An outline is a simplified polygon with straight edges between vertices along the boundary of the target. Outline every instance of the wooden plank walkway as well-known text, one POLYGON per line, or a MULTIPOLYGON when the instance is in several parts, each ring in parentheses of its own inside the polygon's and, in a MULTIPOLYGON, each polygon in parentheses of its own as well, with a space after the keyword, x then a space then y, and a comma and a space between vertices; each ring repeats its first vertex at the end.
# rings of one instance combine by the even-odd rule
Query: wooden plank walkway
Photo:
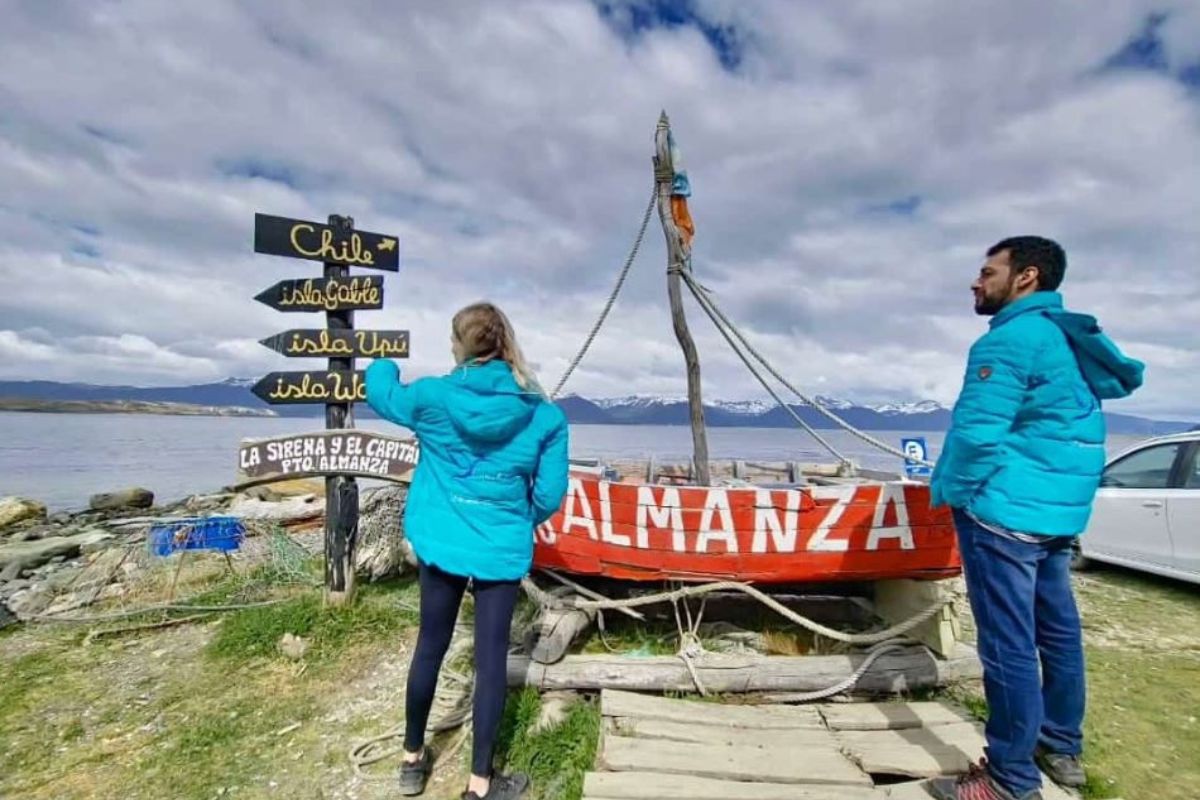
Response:
MULTIPOLYGON (((947 703, 856 703, 798 706, 776 705, 724 705, 696 700, 682 700, 606 689, 600 697, 604 720, 597 770, 585 776, 583 800, 929 800, 919 778, 959 774, 982 756, 984 740, 981 726, 962 709, 947 703)), ((1045 800, 1071 800, 1075 797, 1046 779, 1042 790, 1045 800)))

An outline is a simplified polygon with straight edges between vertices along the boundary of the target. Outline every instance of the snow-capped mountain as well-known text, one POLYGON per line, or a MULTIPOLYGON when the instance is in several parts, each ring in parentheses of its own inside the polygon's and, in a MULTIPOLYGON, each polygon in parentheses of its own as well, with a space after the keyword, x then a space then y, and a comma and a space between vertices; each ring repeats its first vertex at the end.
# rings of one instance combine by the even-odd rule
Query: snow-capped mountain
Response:
MULTIPOLYGON (((265 405, 249 391, 255 379, 230 378, 218 383, 170 387, 143 387, 70 384, 47 381, 0 381, 0 397, 70 400, 139 400, 259 408, 265 405)), ((594 399, 569 394, 556 400, 572 424, 647 425, 688 425, 690 417, 686 398, 637 395, 616 398, 594 399)), ((819 397, 814 399, 849 424, 859 429, 881 431, 939 431, 949 426, 951 411, 934 401, 866 405, 839 398, 819 397)), ((705 404, 705 422, 710 427, 792 428, 796 425, 790 414, 769 399, 711 401, 705 404)), ((1189 430, 1196 422, 1165 422, 1118 414, 1106 414, 1110 433, 1151 435, 1189 430)), ((823 429, 835 428, 835 423, 813 407, 797 403, 791 408, 812 427, 823 429)), ((325 409, 321 405, 274 406, 280 416, 323 416, 325 409)), ((365 404, 356 407, 356 415, 366 418, 374 416, 365 404)))
POLYGON ((922 401, 912 403, 888 404, 869 406, 874 410, 882 414, 895 415, 926 414, 947 410, 944 406, 934 401, 922 401))
MULTIPOLYGON (((559 401, 572 421, 580 423, 637 424, 670 425, 687 424, 690 417, 686 397, 668 397, 641 395, 593 399, 573 395, 559 401)), ((833 411, 852 426, 869 429, 894 429, 933 430, 945 427, 949 420, 949 412, 935 401, 924 401, 901 404, 891 403, 874 406, 857 403, 841 398, 819 396, 812 398, 824 409, 833 411)), ((790 414, 771 399, 716 400, 705 403, 705 421, 711 427, 789 427, 795 424, 790 414)), ((817 409, 798 402, 790 407, 808 423, 819 428, 830 428, 835 424, 817 409)))

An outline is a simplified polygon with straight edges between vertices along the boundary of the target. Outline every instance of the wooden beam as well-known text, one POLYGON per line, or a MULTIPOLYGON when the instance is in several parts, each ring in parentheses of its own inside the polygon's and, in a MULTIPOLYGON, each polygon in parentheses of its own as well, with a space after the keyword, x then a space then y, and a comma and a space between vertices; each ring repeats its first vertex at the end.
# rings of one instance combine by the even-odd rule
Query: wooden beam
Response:
POLYGON ((692 775, 723 780, 802 784, 828 784, 871 787, 871 780, 835 747, 795 749, 781 741, 779 747, 765 750, 757 747, 741 745, 718 746, 666 741, 646 740, 606 735, 598 759, 601 765, 611 771, 650 771, 680 775, 692 775))
POLYGON ((585 800, 884 800, 887 796, 883 790, 857 786, 814 785, 733 781, 685 775, 670 774, 654 771, 630 771, 626 772, 593 772, 585 775, 583 794, 585 800))
POLYGON ((689 406, 693 441, 693 461, 695 469, 695 479, 698 484, 706 486, 711 484, 707 442, 701 391, 701 377, 698 351, 690 332, 682 304, 682 282, 677 270, 690 268, 689 253, 677 227, 671 206, 672 190, 675 172, 670 145, 670 124, 667 115, 663 110, 656 129, 654 168, 657 191, 657 205, 666 241, 668 257, 668 292, 674 330, 684 355, 687 374, 689 406))
MULTIPOLYGON (((696 691, 691 675, 680 659, 667 656, 635 658, 601 654, 570 655, 555 665, 540 665, 526 656, 512 655, 508 662, 509 686, 533 686, 544 689, 598 690, 608 688, 636 691, 696 691)), ((716 693, 765 692, 806 692, 827 688, 850 677, 863 660, 862 654, 826 656, 753 656, 707 654, 695 660, 697 673, 708 691, 716 693)), ((974 649, 961 644, 947 660, 937 659, 924 647, 905 648, 879 657, 860 680, 855 692, 886 694, 938 687, 981 677, 981 667, 974 649)))
POLYGON ((552 664, 561 660, 575 639, 592 624, 596 617, 596 611, 570 608, 560 609, 553 608, 544 610, 538 624, 537 639, 531 654, 533 661, 542 664, 552 664))

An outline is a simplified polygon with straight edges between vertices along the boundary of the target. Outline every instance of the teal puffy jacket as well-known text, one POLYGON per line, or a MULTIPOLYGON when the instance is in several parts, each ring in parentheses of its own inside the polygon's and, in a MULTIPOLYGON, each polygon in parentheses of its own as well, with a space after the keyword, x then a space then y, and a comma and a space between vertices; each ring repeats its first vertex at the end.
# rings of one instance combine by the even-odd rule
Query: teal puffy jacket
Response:
POLYGON ((393 361, 377 360, 366 369, 366 402, 382 417, 413 430, 422 447, 405 511, 405 532, 420 560, 449 573, 487 580, 516 580, 528 573, 532 560, 534 528, 557 512, 568 485, 568 428, 563 411, 540 395, 520 389, 506 361, 462 364, 446 376, 421 378, 407 385, 399 381, 399 369, 393 361))
POLYGON ((1106 462, 1104 421, 1100 400, 1126 396, 1142 384, 1143 363, 1123 356, 1090 316, 1063 311, 1062 296, 1055 292, 1039 292, 1008 305, 991 319, 991 329, 971 348, 963 389, 953 411, 952 425, 932 477, 932 503, 966 510, 981 520, 1023 533, 1076 536, 1086 529, 1099 480, 1106 462))

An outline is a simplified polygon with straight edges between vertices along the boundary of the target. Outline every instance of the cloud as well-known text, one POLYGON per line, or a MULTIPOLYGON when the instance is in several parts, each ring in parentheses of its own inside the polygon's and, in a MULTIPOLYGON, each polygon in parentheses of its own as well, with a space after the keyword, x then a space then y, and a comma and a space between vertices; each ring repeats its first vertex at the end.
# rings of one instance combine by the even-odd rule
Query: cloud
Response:
MULTIPOLYGON (((256 340, 320 320, 279 314, 250 299, 278 279, 318 274, 319 265, 252 254, 255 211, 319 220, 344 212, 363 228, 400 236, 402 270, 386 278, 385 311, 358 313, 358 325, 412 330, 411 375, 447 367, 447 322, 457 306, 487 296, 507 308, 546 384, 556 383, 596 316, 629 249, 650 190, 654 123, 667 108, 694 184, 696 274, 753 341, 804 389, 868 400, 954 399, 969 342, 982 331, 966 291, 985 248, 1006 235, 1036 231, 1061 240, 1069 254, 1067 301, 1098 316, 1124 347, 1151 364, 1147 388, 1117 409, 1160 414, 1198 414, 1196 374, 1200 195, 1194 176, 1200 144, 1200 13, 1127 0, 1076 8, 1021 0, 1003 4, 853 1, 826 5, 722 0, 636 0, 446 3, 245 4, 227 0, 175 6, 134 0, 117 4, 16 5, 0 34, 0 324, 5 377, 156 383, 246 377, 286 366, 256 340)), ((592 395, 683 391, 683 367, 666 310, 663 238, 653 218, 638 261, 608 324, 568 389, 592 395)), ((763 396, 694 305, 689 306, 709 397, 763 396)))

